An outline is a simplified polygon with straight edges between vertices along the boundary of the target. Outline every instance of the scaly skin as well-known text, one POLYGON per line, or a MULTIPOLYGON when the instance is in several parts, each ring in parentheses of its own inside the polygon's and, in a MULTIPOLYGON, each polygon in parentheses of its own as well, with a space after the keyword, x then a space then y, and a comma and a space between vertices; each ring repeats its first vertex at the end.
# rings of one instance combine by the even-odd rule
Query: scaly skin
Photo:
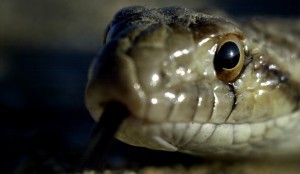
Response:
POLYGON ((299 104, 300 96, 300 61, 300 28, 299 21, 287 20, 246 20, 238 24, 228 19, 213 16, 178 7, 159 8, 129 7, 121 10, 115 16, 107 30, 103 48, 93 63, 90 69, 89 80, 86 90, 86 105, 94 119, 98 120, 107 102, 118 101, 127 106, 131 114, 123 123, 117 135, 118 139, 132 145, 167 151, 179 151, 196 155, 212 157, 250 157, 273 156, 300 157, 300 113, 299 104), (240 41, 245 59, 237 76, 229 80, 229 75, 219 75, 214 65, 214 59, 221 39, 234 35, 240 41))

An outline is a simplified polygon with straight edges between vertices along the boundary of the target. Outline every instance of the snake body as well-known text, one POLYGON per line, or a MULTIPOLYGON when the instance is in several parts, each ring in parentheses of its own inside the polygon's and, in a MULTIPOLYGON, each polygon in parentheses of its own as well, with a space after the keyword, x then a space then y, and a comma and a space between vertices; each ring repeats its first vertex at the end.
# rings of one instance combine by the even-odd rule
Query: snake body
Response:
POLYGON ((153 149, 171 151, 178 151, 195 155, 225 157, 296 156, 300 156, 300 43, 300 20, 266 19, 249 19, 242 21, 234 21, 228 18, 210 15, 180 7, 148 8, 140 6, 124 8, 117 13, 106 31, 103 47, 91 66, 86 91, 86 105, 94 119, 98 120, 106 104, 111 101, 117 101, 124 104, 130 112, 130 116, 123 122, 116 136, 120 140, 129 144, 153 149), (235 60, 228 63, 223 62, 223 57, 235 53, 235 60), (227 47, 232 48, 233 52, 227 55, 227 47))

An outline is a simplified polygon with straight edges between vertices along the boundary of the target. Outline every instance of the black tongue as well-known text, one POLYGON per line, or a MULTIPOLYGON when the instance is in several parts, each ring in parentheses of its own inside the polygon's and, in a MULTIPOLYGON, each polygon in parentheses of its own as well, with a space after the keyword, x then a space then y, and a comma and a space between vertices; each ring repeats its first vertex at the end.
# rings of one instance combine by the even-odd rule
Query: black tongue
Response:
POLYGON ((100 171, 104 169, 106 163, 106 159, 109 152, 110 147, 114 138, 115 134, 123 121, 129 114, 128 110, 125 106, 120 103, 116 102, 110 102, 106 107, 100 119, 96 124, 91 135, 87 149, 83 157, 82 165, 81 169, 85 170, 90 169, 100 171))

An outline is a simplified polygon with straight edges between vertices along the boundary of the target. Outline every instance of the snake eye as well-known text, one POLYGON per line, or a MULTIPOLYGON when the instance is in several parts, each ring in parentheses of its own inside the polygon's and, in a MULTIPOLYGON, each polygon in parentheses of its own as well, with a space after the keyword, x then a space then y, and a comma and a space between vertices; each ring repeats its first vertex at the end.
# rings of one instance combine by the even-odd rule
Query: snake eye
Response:
POLYGON ((235 35, 228 35, 220 39, 220 41, 214 58, 214 66, 218 79, 219 79, 225 82, 229 82, 235 79, 240 73, 243 67, 244 63, 244 55, 243 46, 239 38, 235 35))

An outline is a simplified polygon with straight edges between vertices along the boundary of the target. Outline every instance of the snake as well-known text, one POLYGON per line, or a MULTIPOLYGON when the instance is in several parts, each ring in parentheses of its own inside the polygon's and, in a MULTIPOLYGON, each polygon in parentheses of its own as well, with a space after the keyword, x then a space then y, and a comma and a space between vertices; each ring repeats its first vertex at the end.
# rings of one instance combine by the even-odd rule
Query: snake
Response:
MULTIPOLYGON (((99 121, 109 102, 118 102, 125 106, 130 114, 121 122, 115 137, 121 141, 131 145, 157 150, 186 153, 197 156, 223 158, 250 157, 300 157, 300 23, 299 19, 267 18, 260 17, 234 19, 230 16, 222 13, 213 13, 176 6, 158 8, 154 7, 130 6, 119 10, 112 19, 104 33, 103 46, 91 64, 85 94, 86 107, 95 121, 99 121)), ((120 115, 111 115, 108 119, 115 120, 120 115)))

